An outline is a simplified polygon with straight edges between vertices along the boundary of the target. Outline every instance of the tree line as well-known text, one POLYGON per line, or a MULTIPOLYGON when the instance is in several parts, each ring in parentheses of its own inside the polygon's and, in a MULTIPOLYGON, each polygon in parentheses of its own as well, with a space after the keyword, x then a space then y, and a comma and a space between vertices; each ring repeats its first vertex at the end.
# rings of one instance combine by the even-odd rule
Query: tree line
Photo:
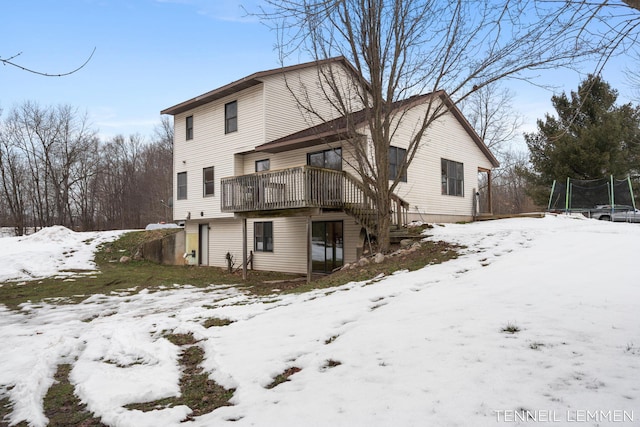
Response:
POLYGON ((149 140, 138 134, 127 136, 119 135, 105 141, 99 138, 97 130, 91 126, 86 115, 69 105, 45 106, 29 101, 15 107, 5 115, 0 114, 0 226, 14 226, 17 235, 22 235, 28 227, 40 228, 53 225, 62 225, 75 230, 94 230, 140 228, 151 222, 171 221, 173 127, 169 118, 163 117, 149 140))

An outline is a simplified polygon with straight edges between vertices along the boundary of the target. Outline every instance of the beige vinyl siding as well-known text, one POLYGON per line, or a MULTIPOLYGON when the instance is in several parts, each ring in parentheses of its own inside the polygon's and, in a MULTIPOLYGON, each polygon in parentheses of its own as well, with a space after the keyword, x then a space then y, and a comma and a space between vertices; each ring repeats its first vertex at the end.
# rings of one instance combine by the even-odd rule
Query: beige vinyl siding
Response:
POLYGON ((244 161, 243 174, 250 174, 255 172, 255 160, 270 159, 270 170, 277 170, 306 165, 307 163, 307 154, 334 148, 342 148, 343 157, 342 166, 342 170, 347 171, 353 175, 357 176, 354 169, 349 165, 354 163, 351 152, 347 148, 348 142, 344 141, 328 144, 324 144, 312 147, 299 149, 278 153, 273 153, 255 152, 244 155, 244 161))
MULTIPOLYGON (((273 252, 254 252, 253 268, 257 270, 276 271, 305 274, 307 270, 307 217, 289 217, 285 218, 271 218, 251 219, 247 220, 247 253, 254 250, 254 222, 263 221, 273 221, 273 252)), ((209 223, 209 265, 222 268, 227 268, 226 253, 232 253, 236 268, 242 265, 242 219, 228 219, 215 219, 209 223)), ((343 220, 344 251, 345 263, 354 262, 357 258, 357 250, 363 246, 360 236, 361 227, 350 217, 343 213, 337 212, 332 212, 311 217, 313 221, 326 221, 343 220)), ((187 248, 189 252, 194 248, 197 252, 198 232, 198 224, 192 221, 186 228, 192 247, 187 248)))
POLYGON ((184 220, 190 211, 192 219, 217 218, 228 217, 233 215, 220 212, 220 178, 234 175, 234 153, 250 151, 257 145, 264 142, 263 86, 259 85, 205 105, 175 116, 174 173, 187 171, 187 200, 175 200, 176 188, 174 183, 174 220, 184 220), (224 104, 236 100, 238 103, 238 130, 225 135, 224 120, 224 104), (203 197, 202 169, 210 166, 214 166, 215 189, 214 197, 203 197), (194 136, 192 140, 185 140, 185 118, 190 115, 194 117, 194 136))
MULTIPOLYGON (((253 250, 254 240, 254 228, 253 223, 259 221, 273 221, 273 252, 254 252, 253 267, 257 270, 278 271, 303 274, 307 273, 307 217, 289 217, 287 218, 265 218, 248 220, 248 250, 253 250)), ((331 212, 312 217, 312 221, 326 221, 343 220, 344 253, 345 263, 356 261, 358 244, 361 248, 360 235, 361 226, 356 223, 354 219, 341 212, 331 212)))
MULTIPOLYGON (((491 169, 492 165, 471 137, 452 114, 447 113, 429 128, 423 137, 418 152, 408 169, 407 182, 400 182, 394 192, 410 204, 410 214, 418 219, 420 214, 437 215, 444 217, 469 217, 472 213, 473 189, 478 187, 478 167, 491 169), (464 167, 464 197, 441 195, 441 158, 463 163, 464 167)), ((403 125, 396 135, 391 145, 406 149, 409 141, 413 135, 421 118, 422 108, 417 108, 408 113, 404 120, 403 125)))
POLYGON ((278 271, 305 274, 307 270, 306 265, 306 217, 290 217, 288 218, 265 218, 248 220, 248 246, 249 250, 254 250, 254 222, 269 221, 273 221, 273 252, 254 252, 253 265, 254 269, 259 270, 278 271))
POLYGON ((226 268, 227 266, 226 256, 227 252, 231 253, 235 262, 235 267, 242 266, 242 220, 230 218, 226 219, 215 219, 209 223, 209 265, 217 267, 226 268))
MULTIPOLYGON (((283 74, 275 74, 265 79, 265 104, 266 140, 271 141, 315 125, 322 121, 316 116, 302 111, 296 98, 303 103, 311 99, 313 110, 320 114, 325 121, 341 116, 335 110, 327 100, 320 87, 318 71, 314 66, 287 73, 286 80, 283 74)), ((349 85, 348 72, 339 64, 333 64, 335 76, 342 76, 341 80, 346 89, 349 85)), ((353 111, 358 111, 361 107, 357 105, 358 100, 354 97, 354 104, 353 111)))

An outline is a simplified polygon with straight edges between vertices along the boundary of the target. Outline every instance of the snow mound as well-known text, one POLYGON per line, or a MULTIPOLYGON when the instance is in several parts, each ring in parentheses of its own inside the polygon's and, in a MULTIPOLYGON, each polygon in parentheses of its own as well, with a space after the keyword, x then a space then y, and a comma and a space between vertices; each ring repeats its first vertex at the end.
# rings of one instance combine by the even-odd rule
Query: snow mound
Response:
POLYGON ((54 226, 46 227, 31 235, 27 236, 24 240, 28 240, 32 242, 57 242, 59 243, 67 241, 76 233, 64 226, 56 225, 54 226))
POLYGON ((3 238, 0 247, 0 283, 12 281, 34 280, 54 276, 73 276, 77 270, 96 270, 93 260, 96 249, 102 243, 114 240, 127 231, 89 232, 75 232, 62 226, 51 226, 43 229, 29 236, 3 238))

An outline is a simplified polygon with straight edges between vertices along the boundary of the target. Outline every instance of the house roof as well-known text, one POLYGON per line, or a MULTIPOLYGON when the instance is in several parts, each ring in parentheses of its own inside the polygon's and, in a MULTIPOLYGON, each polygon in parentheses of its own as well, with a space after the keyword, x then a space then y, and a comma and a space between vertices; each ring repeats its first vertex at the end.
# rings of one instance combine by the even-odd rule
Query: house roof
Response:
MULTIPOLYGON (((361 110, 350 114, 257 146, 254 150, 274 153, 326 143, 334 142, 345 139, 348 135, 348 124, 351 120, 357 130, 367 124, 366 110, 361 110)), ((343 56, 331 58, 258 72, 163 110, 161 114, 176 115, 259 84, 266 77, 278 74, 326 64, 339 63, 352 73, 359 76, 358 70, 343 56)), ((408 108, 422 103, 430 97, 437 96, 444 102, 448 109, 463 127, 494 167, 500 166, 498 161, 455 104, 443 90, 411 97, 391 104, 393 109, 408 108)))
POLYGON ((304 63, 295 65, 257 72, 238 80, 188 100, 162 110, 160 114, 176 115, 240 91, 262 83, 262 79, 266 77, 278 74, 302 69, 313 66, 315 67, 329 63, 340 63, 353 73, 358 74, 353 66, 345 57, 341 56, 332 58, 304 63))
MULTIPOLYGON (((254 150, 265 152, 276 153, 299 148, 306 148, 311 146, 343 140, 349 136, 348 122, 352 122, 355 129, 360 129, 368 123, 365 109, 340 117, 283 137, 257 146, 254 150)), ((473 140, 478 147, 489 160, 494 167, 500 166, 498 161, 459 109, 444 91, 435 92, 411 97, 391 104, 393 109, 408 108, 424 103, 426 99, 435 96, 439 97, 473 140)))

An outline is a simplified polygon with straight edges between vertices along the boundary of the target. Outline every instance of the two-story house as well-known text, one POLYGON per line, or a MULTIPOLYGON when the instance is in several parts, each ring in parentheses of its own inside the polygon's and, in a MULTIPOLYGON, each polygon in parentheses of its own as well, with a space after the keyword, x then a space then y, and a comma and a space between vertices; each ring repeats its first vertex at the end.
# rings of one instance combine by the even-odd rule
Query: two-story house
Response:
MULTIPOLYGON (((174 220, 185 222, 187 260, 194 264, 226 267, 230 255, 239 265, 247 251, 253 252, 252 261, 254 269, 300 273, 329 272, 348 262, 357 260, 363 245, 372 207, 353 168, 353 145, 345 138, 344 117, 337 115, 321 92, 319 69, 331 66, 333 78, 342 76, 347 90, 355 69, 342 57, 256 73, 166 109, 160 113, 174 115, 174 220), (301 96, 308 102, 314 102, 315 116, 302 107, 301 96)), ((445 93, 440 92, 411 98, 407 112, 390 148, 389 170, 394 174, 403 158, 415 123, 422 118, 421 104, 435 99, 447 107, 446 113, 430 126, 422 144, 396 189, 393 203, 394 221, 401 224, 411 220, 434 221, 470 220, 475 212, 479 172, 488 173, 499 163, 445 93)), ((361 119, 362 143, 367 141, 367 124, 361 119)), ((358 113, 353 113, 348 120, 358 121, 358 113)))

